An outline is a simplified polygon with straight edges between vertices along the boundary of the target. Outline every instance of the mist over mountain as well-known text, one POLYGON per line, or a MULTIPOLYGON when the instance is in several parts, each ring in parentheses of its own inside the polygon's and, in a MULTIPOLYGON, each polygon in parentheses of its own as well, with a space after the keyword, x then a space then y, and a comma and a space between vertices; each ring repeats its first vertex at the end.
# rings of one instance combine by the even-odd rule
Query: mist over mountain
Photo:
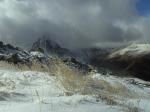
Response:
POLYGON ((4 0, 0 0, 0 40, 20 46, 24 48, 30 48, 33 42, 43 35, 47 35, 54 40, 59 43, 66 48, 74 49, 75 48, 85 48, 93 46, 114 46, 131 42, 136 41, 141 42, 145 42, 149 41, 150 34, 148 29, 150 28, 150 19, 149 15, 143 16, 139 13, 136 7, 138 0, 91 0, 46 0, 4 0))

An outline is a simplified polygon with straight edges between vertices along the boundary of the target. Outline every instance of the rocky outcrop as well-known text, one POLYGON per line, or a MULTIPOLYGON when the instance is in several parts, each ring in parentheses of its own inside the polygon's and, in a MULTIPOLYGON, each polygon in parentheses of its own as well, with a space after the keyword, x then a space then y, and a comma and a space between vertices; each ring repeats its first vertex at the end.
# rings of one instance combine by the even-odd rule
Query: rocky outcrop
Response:
POLYGON ((17 47, 15 47, 9 44, 5 44, 2 42, 0 42, 0 60, 5 61, 16 63, 22 62, 26 63, 24 62, 28 62, 29 58, 28 60, 29 56, 29 53, 17 47))
POLYGON ((33 60, 35 60, 41 62, 45 62, 43 61, 47 62, 45 61, 49 58, 47 57, 43 54, 39 52, 29 52, 17 47, 15 47, 9 44, 5 44, 2 42, 0 42, 0 61, 5 61, 16 64, 32 64, 33 60))
MULTIPOLYGON (((52 41, 49 40, 49 41, 47 40, 47 48, 49 48, 49 49, 44 49, 38 46, 38 44, 35 44, 33 45, 35 48, 34 51, 33 50, 29 52, 28 51, 24 51, 24 50, 13 46, 9 44, 8 44, 7 45, 2 42, 0 42, 0 61, 6 61, 10 63, 19 64, 20 65, 20 64, 25 64, 30 67, 32 64, 35 64, 35 62, 42 65, 44 64, 44 65, 50 66, 51 61, 55 60, 55 58, 58 58, 59 57, 65 64, 68 65, 71 69, 76 69, 83 72, 89 72, 90 70, 92 70, 88 64, 84 64, 76 59, 76 58, 70 56, 66 56, 67 54, 66 53, 68 53, 68 52, 66 52, 66 50, 64 50, 63 48, 59 47, 59 45, 56 44, 56 43, 49 43, 52 42, 52 41), (50 53, 55 53, 55 55, 58 55, 58 57, 57 56, 56 57, 50 54, 49 56, 48 52, 45 53, 45 50, 49 50, 50 53), (40 50, 39 49, 36 50, 36 48, 38 48, 39 47, 40 48, 40 50), (37 45, 38 47, 35 47, 35 45, 37 45), (63 53, 63 54, 60 54, 63 53)), ((42 46, 42 42, 40 46, 42 46)))
POLYGON ((66 58, 62 58, 62 60, 65 64, 74 69, 77 69, 82 71, 83 72, 91 72, 93 69, 90 65, 82 63, 75 58, 72 57, 68 58, 70 57, 66 58))
POLYGON ((44 53, 44 55, 53 57, 57 57, 61 58, 61 59, 64 63, 70 67, 70 68, 79 70, 83 72, 89 72, 93 69, 89 66, 89 57, 93 55, 93 53, 92 51, 89 55, 88 53, 89 49, 82 49, 72 50, 61 47, 60 45, 51 39, 49 38, 51 37, 48 37, 44 36, 40 38, 35 42, 34 42, 32 47, 30 51, 33 52, 39 52, 44 53))
POLYGON ((72 67, 84 70, 85 71, 90 71, 90 69, 89 64, 94 66, 98 68, 100 66, 98 65, 103 65, 102 62, 110 52, 111 51, 114 49, 110 48, 88 48, 72 50, 61 47, 60 45, 48 37, 44 36, 40 38, 35 42, 34 42, 32 47, 30 51, 35 52, 40 52, 45 54, 46 55, 54 56, 61 58, 65 63, 71 67, 72 67))

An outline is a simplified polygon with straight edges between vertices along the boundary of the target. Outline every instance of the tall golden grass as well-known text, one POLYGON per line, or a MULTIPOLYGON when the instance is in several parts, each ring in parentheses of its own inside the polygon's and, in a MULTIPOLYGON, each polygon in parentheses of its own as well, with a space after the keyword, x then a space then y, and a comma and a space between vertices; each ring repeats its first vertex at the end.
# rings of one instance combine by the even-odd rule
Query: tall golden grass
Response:
POLYGON ((72 69, 68 66, 60 59, 55 59, 57 60, 53 60, 52 64, 51 62, 50 73, 55 74, 56 78, 56 79, 59 83, 65 90, 66 91, 76 93, 83 91, 84 87, 86 84, 86 80, 85 76, 88 74, 82 74, 84 73, 77 71, 79 70, 74 70, 72 69))
POLYGON ((12 69, 20 71, 34 71, 45 72, 49 72, 49 70, 48 66, 45 65, 37 62, 35 61, 34 60, 30 66, 25 64, 15 64, 4 61, 0 61, 0 68, 8 69, 12 69))

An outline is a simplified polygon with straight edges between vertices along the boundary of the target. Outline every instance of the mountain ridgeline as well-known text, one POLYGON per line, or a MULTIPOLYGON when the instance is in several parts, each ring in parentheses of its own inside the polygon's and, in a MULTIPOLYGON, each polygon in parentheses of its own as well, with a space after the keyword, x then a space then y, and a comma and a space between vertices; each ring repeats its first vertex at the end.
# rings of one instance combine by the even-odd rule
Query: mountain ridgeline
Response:
POLYGON ((71 54, 69 50, 65 48, 62 48, 59 44, 52 40, 47 37, 41 37, 43 38, 39 38, 35 43, 34 42, 30 51, 38 51, 45 54, 50 55, 61 56, 59 57, 65 56, 69 56, 71 54))
POLYGON ((108 73, 114 75, 119 75, 124 77, 129 76, 137 77, 146 80, 150 81, 150 45, 148 44, 132 44, 132 45, 121 48, 91 48, 72 50, 65 48, 64 48, 56 42, 46 37, 42 37, 35 41, 29 51, 26 51, 17 47, 13 47, 13 46, 9 44, 5 44, 2 42, 0 42, 0 59, 1 61, 5 61, 16 64, 26 64, 30 66, 34 60, 38 61, 40 63, 48 65, 50 60, 57 57, 59 58, 70 67, 73 69, 76 69, 80 71, 88 72, 94 69, 104 75, 108 73))
POLYGON ((100 57, 98 58, 103 58, 107 55, 112 51, 112 48, 91 48, 79 49, 73 50, 65 48, 64 48, 61 46, 56 42, 47 37, 41 37, 43 38, 39 38, 36 42, 33 43, 32 49, 31 47, 30 51, 38 51, 43 53, 46 54, 53 56, 64 57, 70 57, 75 58, 83 62, 84 63, 93 63, 91 62, 93 58, 100 57))

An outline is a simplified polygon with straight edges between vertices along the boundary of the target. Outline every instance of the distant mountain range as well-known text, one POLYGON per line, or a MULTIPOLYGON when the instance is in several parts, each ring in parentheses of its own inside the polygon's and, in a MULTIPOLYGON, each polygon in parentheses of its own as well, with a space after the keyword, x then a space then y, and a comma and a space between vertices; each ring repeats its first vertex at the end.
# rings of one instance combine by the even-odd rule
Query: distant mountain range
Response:
POLYGON ((72 50, 64 48, 61 46, 56 42, 47 37, 41 37, 43 38, 39 38, 35 43, 34 41, 32 48, 28 51, 26 51, 17 47, 13 47, 13 46, 9 44, 5 44, 2 42, 0 42, 0 60, 11 62, 16 63, 14 64, 21 63, 32 63, 32 60, 37 60, 42 63, 45 63, 50 57, 53 58, 58 57, 62 59, 69 66, 71 66, 81 70, 90 70, 89 64, 90 65, 91 65, 96 69, 103 74, 107 74, 107 72, 111 72, 114 75, 120 75, 124 76, 131 75, 138 77, 145 80, 150 80, 150 44, 133 44, 129 46, 127 46, 123 48, 92 48, 80 49, 72 50))
POLYGON ((65 48, 64 48, 54 41, 49 38, 44 36, 45 37, 40 38, 35 42, 33 44, 32 49, 31 47, 30 51, 39 51, 45 54, 52 55, 52 56, 65 57, 73 57, 85 63, 91 63, 92 59, 95 58, 100 57, 98 56, 102 57, 106 56, 108 54, 112 51, 113 51, 113 48, 90 48, 80 49, 72 50, 65 48))

